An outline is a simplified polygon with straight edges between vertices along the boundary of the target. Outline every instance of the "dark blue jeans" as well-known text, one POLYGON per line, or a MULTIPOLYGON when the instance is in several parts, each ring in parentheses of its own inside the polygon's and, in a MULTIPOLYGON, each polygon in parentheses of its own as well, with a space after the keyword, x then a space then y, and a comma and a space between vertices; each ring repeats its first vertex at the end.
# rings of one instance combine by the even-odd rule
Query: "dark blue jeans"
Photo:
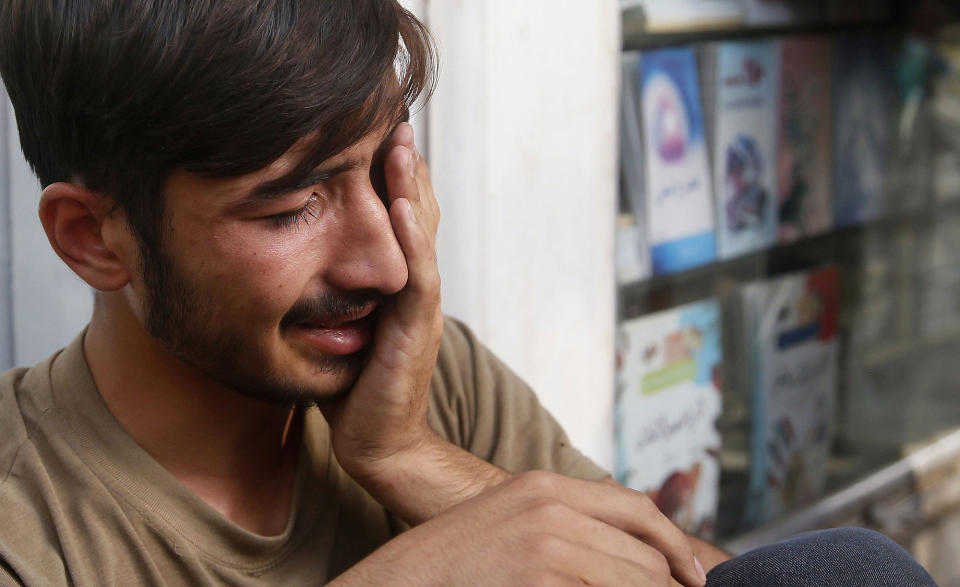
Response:
POLYGON ((716 566, 708 575, 708 587, 758 586, 767 587, 833 587, 846 586, 937 587, 932 578, 905 550, 884 535, 862 528, 844 528, 805 533, 779 543, 762 547, 716 566))

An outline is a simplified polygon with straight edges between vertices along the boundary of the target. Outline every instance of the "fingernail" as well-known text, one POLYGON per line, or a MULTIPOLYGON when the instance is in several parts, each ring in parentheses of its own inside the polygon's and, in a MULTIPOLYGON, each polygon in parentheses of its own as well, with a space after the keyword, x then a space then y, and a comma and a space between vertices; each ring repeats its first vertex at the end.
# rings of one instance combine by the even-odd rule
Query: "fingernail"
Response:
POLYGON ((415 177, 415 162, 412 150, 408 156, 408 160, 407 164, 408 166, 408 170, 410 177, 415 177))
POLYGON ((694 558, 695 566, 700 578, 705 585, 707 580, 706 573, 699 559, 695 556, 694 558))

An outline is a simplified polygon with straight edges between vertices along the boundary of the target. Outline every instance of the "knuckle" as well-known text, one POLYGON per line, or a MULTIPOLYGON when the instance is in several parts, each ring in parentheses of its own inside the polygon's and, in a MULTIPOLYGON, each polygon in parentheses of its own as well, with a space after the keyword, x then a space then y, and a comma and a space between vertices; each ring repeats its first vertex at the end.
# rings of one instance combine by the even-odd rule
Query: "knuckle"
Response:
POLYGON ((557 488, 557 476, 551 473, 544 471, 532 471, 521 474, 518 478, 518 483, 521 489, 533 495, 552 495, 557 488))
POLYGON ((635 511, 645 517, 658 517, 662 514, 659 509, 651 498, 645 494, 640 492, 634 492, 635 500, 635 511))
POLYGON ((529 555, 531 559, 545 563, 562 560, 565 558, 569 550, 569 546, 567 542, 561 538, 551 534, 539 534, 528 540, 529 555))
POLYGON ((571 510, 564 504, 552 498, 549 498, 540 500, 529 510, 534 519, 545 527, 554 527, 560 525, 569 515, 571 510))

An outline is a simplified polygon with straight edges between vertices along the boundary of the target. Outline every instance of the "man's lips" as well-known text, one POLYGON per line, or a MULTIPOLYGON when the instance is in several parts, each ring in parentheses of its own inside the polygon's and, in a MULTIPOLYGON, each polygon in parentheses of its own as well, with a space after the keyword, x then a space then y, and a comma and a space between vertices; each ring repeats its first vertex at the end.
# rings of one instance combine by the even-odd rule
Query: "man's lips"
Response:
POLYGON ((340 356, 350 355, 359 351, 367 345, 371 340, 376 320, 373 311, 376 307, 372 304, 367 308, 352 315, 327 319, 297 323, 290 326, 291 332, 302 338, 312 346, 324 354, 340 356))

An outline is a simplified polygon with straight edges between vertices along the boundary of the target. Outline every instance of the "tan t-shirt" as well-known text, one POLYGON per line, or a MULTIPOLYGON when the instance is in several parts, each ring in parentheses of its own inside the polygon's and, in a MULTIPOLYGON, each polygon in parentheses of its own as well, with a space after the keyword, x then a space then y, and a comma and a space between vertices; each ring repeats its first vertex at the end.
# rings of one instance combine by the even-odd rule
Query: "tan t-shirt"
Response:
MULTIPOLYGON (((394 536, 402 525, 339 468, 331 451, 326 423, 317 410, 308 412, 291 519, 281 536, 258 536, 232 523, 184 487, 126 434, 107 408, 95 386, 84 355, 81 335, 62 351, 31 369, 15 369, 0 375, 0 584, 53 585, 265 585, 317 585, 335 577, 394 536)), ((431 387, 430 423, 443 437, 512 473, 541 468, 594 481, 608 475, 573 448, 553 418, 540 406, 531 390, 458 322, 448 319, 431 387)))

